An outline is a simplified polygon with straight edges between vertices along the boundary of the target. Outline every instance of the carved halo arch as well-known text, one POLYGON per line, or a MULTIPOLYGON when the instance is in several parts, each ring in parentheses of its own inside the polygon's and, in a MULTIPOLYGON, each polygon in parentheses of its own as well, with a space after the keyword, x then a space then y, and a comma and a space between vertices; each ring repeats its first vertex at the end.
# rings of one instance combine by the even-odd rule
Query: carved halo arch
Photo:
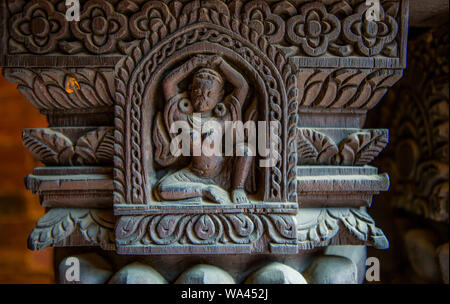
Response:
POLYGON ((268 42, 268 38, 252 30, 238 19, 229 16, 216 24, 212 22, 201 22, 181 27, 159 40, 147 38, 128 50, 129 56, 123 58, 116 67, 116 81, 115 132, 114 181, 115 187, 114 204, 133 204, 140 205, 152 202, 152 182, 153 152, 150 131, 153 125, 155 95, 166 70, 198 53, 209 53, 220 54, 227 60, 254 77, 258 88, 255 90, 264 106, 258 105, 258 109, 263 109, 262 117, 269 121, 276 121, 279 128, 278 141, 280 154, 276 165, 265 170, 264 201, 296 201, 295 167, 296 161, 296 127, 297 99, 295 85, 296 79, 283 53, 268 42))

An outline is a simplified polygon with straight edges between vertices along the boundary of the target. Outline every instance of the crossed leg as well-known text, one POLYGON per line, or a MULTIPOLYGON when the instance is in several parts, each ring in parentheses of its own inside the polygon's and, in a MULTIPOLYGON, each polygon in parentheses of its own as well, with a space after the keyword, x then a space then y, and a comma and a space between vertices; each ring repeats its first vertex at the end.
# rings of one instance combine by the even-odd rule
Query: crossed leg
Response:
POLYGON ((228 192, 218 186, 210 179, 198 177, 189 170, 188 167, 167 176, 162 179, 157 186, 156 190, 159 196, 162 200, 173 201, 196 198, 207 198, 219 204, 227 204, 231 203, 228 192))

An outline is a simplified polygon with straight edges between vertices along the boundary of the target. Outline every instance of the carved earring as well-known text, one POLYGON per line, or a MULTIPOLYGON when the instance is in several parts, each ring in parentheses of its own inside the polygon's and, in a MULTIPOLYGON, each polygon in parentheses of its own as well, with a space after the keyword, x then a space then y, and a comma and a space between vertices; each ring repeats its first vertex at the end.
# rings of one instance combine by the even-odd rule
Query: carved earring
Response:
POLYGON ((223 117, 226 113, 226 108, 224 104, 223 103, 219 103, 215 106, 214 110, 214 114, 219 117, 223 117))
POLYGON ((191 103, 188 99, 184 98, 180 100, 178 104, 178 107, 182 113, 186 114, 190 114, 194 111, 193 110, 191 103))

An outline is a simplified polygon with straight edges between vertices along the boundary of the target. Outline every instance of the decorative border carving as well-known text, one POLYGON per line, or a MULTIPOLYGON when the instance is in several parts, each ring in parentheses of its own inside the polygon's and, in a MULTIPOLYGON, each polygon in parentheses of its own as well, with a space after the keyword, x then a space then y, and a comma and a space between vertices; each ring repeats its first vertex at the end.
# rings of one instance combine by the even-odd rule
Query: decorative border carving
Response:
MULTIPOLYGON (((292 55, 307 56, 321 56, 325 54, 337 57, 362 56, 380 56, 388 58, 400 58, 397 68, 402 67, 404 54, 400 51, 406 47, 405 25, 407 21, 408 1, 381 1, 381 17, 379 21, 368 21, 363 17, 367 8, 364 0, 308 1, 301 3, 295 0, 266 2, 258 0, 230 2, 204 1, 200 4, 207 9, 215 6, 217 13, 216 18, 221 18, 225 15, 242 20, 246 26, 267 39, 270 44, 289 42, 300 47, 292 55)), ((170 31, 178 22, 178 27, 185 25, 191 12, 198 2, 188 3, 170 0, 149 2, 143 1, 122 1, 114 5, 105 0, 91 0, 82 4, 80 22, 69 24, 64 17, 66 9, 65 5, 54 0, 32 0, 23 9, 15 4, 4 0, 3 5, 10 15, 9 22, 12 26, 11 35, 8 39, 8 54, 48 54, 52 51, 57 54, 119 54, 122 45, 130 39, 149 39, 157 32, 170 31), (38 31, 39 27, 26 26, 32 22, 41 24, 46 31, 38 31)))
POLYGON ((116 238, 119 249, 126 253, 129 249, 134 252, 147 251, 154 252, 158 250, 167 253, 188 253, 190 251, 179 247, 202 246, 194 251, 204 251, 204 253, 220 252, 225 253, 239 252, 239 246, 246 245, 244 251, 261 252, 266 250, 264 243, 268 242, 274 244, 295 245, 297 240, 295 217, 285 214, 267 214, 239 213, 237 214, 167 214, 136 216, 121 216, 116 229, 116 238), (268 240, 264 241, 263 235, 267 236, 268 240), (216 248, 208 248, 208 246, 212 246, 216 248))

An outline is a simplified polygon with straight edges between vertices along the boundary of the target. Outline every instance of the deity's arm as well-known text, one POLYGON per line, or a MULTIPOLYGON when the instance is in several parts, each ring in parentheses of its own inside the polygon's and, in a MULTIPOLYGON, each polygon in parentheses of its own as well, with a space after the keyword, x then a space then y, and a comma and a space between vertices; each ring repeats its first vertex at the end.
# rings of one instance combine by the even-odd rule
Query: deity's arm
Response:
POLYGON ((249 87, 248 83, 241 73, 236 70, 224 60, 221 60, 219 67, 221 71, 229 82, 234 86, 234 90, 233 95, 239 100, 241 107, 244 103, 248 93, 249 87))
POLYGON ((164 93, 165 100, 169 100, 176 95, 180 93, 178 85, 183 80, 188 77, 189 73, 190 75, 194 69, 198 67, 207 65, 207 60, 205 56, 198 55, 193 57, 180 66, 174 70, 164 79, 162 84, 164 93))

